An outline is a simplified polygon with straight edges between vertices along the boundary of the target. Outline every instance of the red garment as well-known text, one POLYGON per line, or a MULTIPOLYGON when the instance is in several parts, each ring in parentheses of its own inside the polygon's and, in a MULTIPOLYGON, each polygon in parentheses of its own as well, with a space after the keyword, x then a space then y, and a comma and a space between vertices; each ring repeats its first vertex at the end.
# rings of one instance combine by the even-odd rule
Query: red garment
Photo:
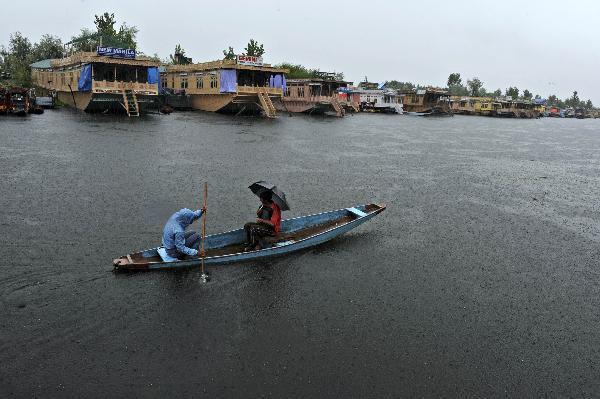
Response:
POLYGON ((273 211, 270 221, 273 225, 276 234, 280 232, 281 224, 281 211, 279 207, 276 203, 272 203, 271 207, 273 211))

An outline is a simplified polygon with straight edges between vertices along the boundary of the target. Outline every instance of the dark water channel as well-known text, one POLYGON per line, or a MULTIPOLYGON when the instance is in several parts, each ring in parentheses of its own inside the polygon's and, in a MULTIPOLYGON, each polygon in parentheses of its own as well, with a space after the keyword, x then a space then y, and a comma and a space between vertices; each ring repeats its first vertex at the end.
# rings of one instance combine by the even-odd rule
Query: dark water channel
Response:
POLYGON ((352 398, 423 397, 591 397, 600 395, 600 205, 600 120, 508 120, 474 117, 434 119, 362 114, 341 119, 297 116, 266 120, 201 113, 181 113, 128 120, 58 109, 39 116, 0 119, 0 396, 17 398, 166 397, 337 397, 352 398), (293 208, 284 218, 371 202, 386 202, 388 210, 353 232, 317 248, 273 260, 210 268, 212 282, 202 285, 197 271, 112 274, 112 258, 159 244, 162 226, 173 210, 201 206, 203 181, 209 181, 208 232, 213 233, 236 228, 253 217, 257 202, 246 186, 259 178, 277 182, 285 190, 293 208))

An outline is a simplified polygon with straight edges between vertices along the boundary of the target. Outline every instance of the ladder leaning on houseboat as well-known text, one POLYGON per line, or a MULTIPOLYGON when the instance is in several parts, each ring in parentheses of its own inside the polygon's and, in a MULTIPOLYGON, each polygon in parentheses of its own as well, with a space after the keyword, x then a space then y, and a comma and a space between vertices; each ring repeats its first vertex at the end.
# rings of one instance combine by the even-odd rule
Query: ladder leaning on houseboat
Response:
POLYGON ((337 117, 343 117, 345 113, 345 112, 337 98, 333 97, 331 99, 331 104, 335 111, 337 117))
POLYGON ((138 117, 139 115, 139 105, 134 91, 130 90, 122 89, 123 101, 123 105, 126 111, 126 112, 129 117, 133 116, 138 117))
POLYGON ((276 116, 276 110, 266 90, 264 91, 262 90, 258 92, 258 97, 262 108, 263 108, 265 115, 269 118, 275 118, 276 116))

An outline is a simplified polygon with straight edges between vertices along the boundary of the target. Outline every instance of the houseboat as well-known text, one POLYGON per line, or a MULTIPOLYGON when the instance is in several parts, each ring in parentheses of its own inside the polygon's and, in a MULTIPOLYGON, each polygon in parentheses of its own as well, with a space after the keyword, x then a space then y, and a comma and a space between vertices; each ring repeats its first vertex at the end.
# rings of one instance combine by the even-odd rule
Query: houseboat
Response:
POLYGON ((98 47, 96 52, 79 52, 60 59, 50 59, 37 62, 31 65, 33 82, 43 92, 47 93, 54 91, 59 101, 64 104, 89 112, 108 112, 125 113, 130 116, 136 116, 156 107, 156 99, 158 94, 159 82, 158 62, 151 58, 136 55, 135 50, 106 47, 98 47))
POLYGON ((268 64, 264 64, 262 58, 242 55, 237 55, 234 60, 225 59, 211 62, 176 65, 166 65, 161 73, 161 85, 163 89, 178 90, 184 90, 190 101, 191 108, 205 111, 237 114, 261 114, 270 118, 276 117, 277 111, 274 103, 280 102, 286 86, 286 77, 287 69, 274 67, 268 64))
POLYGON ((389 89, 373 89, 369 90, 365 89, 359 89, 360 97, 360 110, 363 112, 376 112, 383 113, 402 114, 403 112, 402 97, 397 94, 397 91, 389 89))
POLYGON ((450 98, 449 93, 447 90, 436 88, 427 88, 425 89, 418 89, 409 91, 405 91, 400 93, 402 100, 404 112, 410 115, 427 116, 452 116, 450 105, 450 98))
POLYGON ((7 90, 1 87, 0 88, 0 114, 4 115, 8 113, 8 110, 10 102, 8 97, 7 90))
POLYGON ((23 88, 19 87, 13 87, 7 91, 7 111, 10 113, 21 116, 24 116, 32 112, 34 103, 33 105, 30 95, 30 89, 23 88))
POLYGON ((338 94, 340 89, 347 88, 353 83, 337 79, 334 75, 329 73, 322 73, 319 78, 292 79, 287 80, 287 85, 283 99, 279 106, 282 111, 301 113, 333 115, 339 117, 344 116, 346 112, 338 94))
POLYGON ((501 106, 493 111, 492 116, 504 117, 513 118, 534 118, 539 117, 539 113, 535 109, 535 105, 531 101, 521 100, 515 100, 508 98, 497 101, 501 106))
POLYGON ((352 87, 340 87, 337 91, 339 104, 340 102, 346 113, 350 112, 353 113, 360 112, 360 92, 352 87))

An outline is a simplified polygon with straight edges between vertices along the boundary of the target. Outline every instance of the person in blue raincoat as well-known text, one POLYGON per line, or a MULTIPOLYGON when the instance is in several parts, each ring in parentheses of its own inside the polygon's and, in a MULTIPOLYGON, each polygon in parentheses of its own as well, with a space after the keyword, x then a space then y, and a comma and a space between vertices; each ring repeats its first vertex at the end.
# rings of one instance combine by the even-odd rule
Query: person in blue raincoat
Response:
POLYGON ((206 212, 206 207, 195 211, 185 208, 178 211, 171 216, 166 223, 163 232, 162 242, 167 253, 170 257, 181 259, 186 256, 197 256, 198 254, 200 239, 200 235, 194 231, 184 231, 188 226, 201 217, 204 212, 206 212))

